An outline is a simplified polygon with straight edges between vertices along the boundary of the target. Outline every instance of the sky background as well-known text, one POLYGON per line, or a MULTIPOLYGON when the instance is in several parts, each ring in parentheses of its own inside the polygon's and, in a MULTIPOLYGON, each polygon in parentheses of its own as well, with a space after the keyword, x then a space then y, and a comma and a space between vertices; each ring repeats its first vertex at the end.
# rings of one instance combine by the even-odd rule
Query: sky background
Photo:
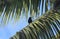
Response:
MULTIPOLYGON (((10 20, 9 20, 8 24, 4 25, 3 23, 1 24, 0 25, 0 39, 10 39, 8 38, 12 36, 18 31, 19 31, 25 27, 28 23, 25 16, 24 17, 20 16, 20 19, 18 21, 14 22, 14 19, 10 20)), ((1 16, 0 19, 1 21, 1 16)))

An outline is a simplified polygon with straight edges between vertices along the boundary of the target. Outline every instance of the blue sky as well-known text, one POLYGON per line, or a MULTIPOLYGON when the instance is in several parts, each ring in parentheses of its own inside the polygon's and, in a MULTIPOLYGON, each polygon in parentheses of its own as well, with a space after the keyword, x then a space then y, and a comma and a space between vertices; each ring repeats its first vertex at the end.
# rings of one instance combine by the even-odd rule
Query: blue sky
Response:
POLYGON ((21 30, 23 28, 28 24, 25 17, 21 18, 19 18, 21 19, 16 22, 13 21, 15 20, 10 20, 10 23, 9 21, 7 25, 1 24, 0 27, 1 25, 0 30, 0 39, 9 39, 9 37, 13 36, 16 32, 21 30))

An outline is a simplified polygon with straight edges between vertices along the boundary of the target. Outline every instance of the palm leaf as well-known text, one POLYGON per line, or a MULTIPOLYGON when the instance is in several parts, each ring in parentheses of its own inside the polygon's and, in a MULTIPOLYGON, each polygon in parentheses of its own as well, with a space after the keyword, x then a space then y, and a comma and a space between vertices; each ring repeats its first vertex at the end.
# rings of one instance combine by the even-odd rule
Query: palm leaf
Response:
MULTIPOLYGON (((25 2, 29 10, 29 6, 30 6, 34 5, 33 6, 34 11, 38 11, 37 10, 38 5, 40 5, 41 0, 35 0, 37 1, 33 0, 5 0, 1 1, 0 5, 2 6, 0 8, 2 8, 6 5, 7 5, 7 6, 8 11, 10 7, 10 9, 15 8, 16 4, 17 5, 17 9, 22 9, 20 8, 24 7, 23 1, 24 2, 25 2), (34 1, 35 1, 35 2, 34 3, 34 1)), ((47 4, 48 6, 48 0, 47 1, 46 5, 47 4)), ((44 0, 41 1, 44 2, 44 0)), ((1 9, 0 9, 0 10, 3 10, 1 9)))
MULTIPOLYGON (((12 14, 12 19, 13 19, 14 15, 13 15, 15 11, 16 8, 15 18, 14 18, 16 20, 19 19, 22 13, 21 13, 23 11, 23 14, 27 14, 25 15, 27 19, 28 18, 28 11, 30 11, 30 16, 34 17, 35 16, 37 17, 39 14, 41 15, 49 9, 47 8, 49 3, 48 3, 48 1, 51 2, 51 4, 53 4, 55 2, 51 0, 50 1, 48 0, 45 1, 45 0, 0 0, 0 15, 2 15, 2 12, 6 5, 6 8, 4 13, 6 13, 6 15, 4 14, 7 19, 10 19, 6 17, 9 15, 10 16, 10 14, 12 14), (11 13, 13 11, 13 13, 11 13), (43 7, 43 6, 45 6, 43 7), (46 7, 44 8, 44 7, 46 7), (41 9, 43 9, 41 10, 41 9), (10 13, 9 13, 10 12, 10 13)), ((8 22, 10 22, 8 21, 8 22)), ((52 5, 51 6, 52 6, 52 5)), ((4 18, 3 18, 4 19, 4 18)))
MULTIPOLYGON (((18 37, 19 39, 22 39, 23 37, 22 35, 25 34, 26 36, 24 36, 25 38, 24 39, 28 38, 27 39, 58 39, 60 37, 60 21, 59 21, 60 17, 59 17, 60 15, 59 15, 60 13, 57 12, 55 13, 55 11, 51 10, 51 11, 43 15, 43 16, 39 17, 39 19, 37 19, 33 22, 25 27, 24 29, 22 29, 21 31, 19 31, 18 33, 21 34, 22 37, 21 38, 19 38, 20 36, 18 37), (23 32, 21 32, 22 30, 23 32), (21 32, 21 33, 19 33, 19 32, 21 32), (23 33, 23 34, 21 34, 21 33, 23 33), (58 17, 56 18, 56 17, 58 17), (29 33, 27 34, 27 33, 29 33), (23 33, 24 32, 24 33, 23 33)), ((12 38, 14 39, 13 37, 12 38)), ((14 35, 15 36, 15 35, 14 35)), ((17 38, 17 37, 16 38, 17 38)))

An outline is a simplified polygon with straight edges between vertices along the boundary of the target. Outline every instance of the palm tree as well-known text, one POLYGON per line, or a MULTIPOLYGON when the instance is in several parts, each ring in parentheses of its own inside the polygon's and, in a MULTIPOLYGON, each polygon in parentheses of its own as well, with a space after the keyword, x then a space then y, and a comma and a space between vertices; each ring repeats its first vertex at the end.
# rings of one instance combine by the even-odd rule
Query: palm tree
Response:
MULTIPOLYGON (((60 36, 60 17, 59 17, 60 13, 59 12, 56 12, 56 10, 50 10, 49 12, 47 7, 49 2, 48 2, 49 0, 46 0, 46 2, 44 3, 44 0, 4 0, 2 2, 0 2, 0 5, 1 7, 0 7, 0 12, 2 12, 3 11, 4 14, 2 15, 5 16, 6 18, 8 18, 8 20, 11 14, 11 13, 7 13, 12 11, 12 12, 15 12, 16 13, 16 16, 20 16, 21 15, 22 7, 23 9, 26 12, 26 14, 29 14, 27 13, 30 7, 30 13, 31 15, 36 14, 36 15, 40 13, 37 13, 38 11, 40 9, 42 11, 40 12, 42 16, 37 19, 33 22, 25 27, 26 27, 20 31, 16 33, 16 35, 13 36, 13 37, 11 37, 11 39, 59 39, 60 36), (45 3, 45 10, 43 9, 43 7, 45 3), (44 15, 43 13, 46 12, 44 15), (3 10, 3 8, 5 9, 3 10), (35 12, 33 13, 33 11, 35 12), (45 11, 43 12, 43 11, 45 11), (5 7, 5 8, 4 7, 5 7), (39 8, 39 9, 38 8, 39 8), (43 15, 42 14, 43 14, 43 15)), ((54 7, 52 7, 54 2, 55 3, 55 0, 52 1, 52 0, 50 0, 51 2, 50 4, 51 4, 51 8, 54 8, 54 7)), ((14 13, 12 13, 12 17, 13 17, 14 13)), ((1 0, 0 0, 1 1, 1 0)), ((2 14, 2 13, 1 13, 2 14)), ((27 15, 26 16, 27 16, 27 15)))

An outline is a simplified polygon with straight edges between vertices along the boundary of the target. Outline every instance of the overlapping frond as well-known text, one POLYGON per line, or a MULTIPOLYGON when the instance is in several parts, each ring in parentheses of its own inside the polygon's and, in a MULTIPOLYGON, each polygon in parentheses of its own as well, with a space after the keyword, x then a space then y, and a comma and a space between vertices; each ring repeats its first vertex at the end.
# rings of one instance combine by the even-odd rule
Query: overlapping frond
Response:
MULTIPOLYGON (((2 18, 4 20, 4 16, 7 19, 5 21, 6 21, 10 19, 10 17, 13 17, 11 19, 15 18, 14 19, 19 19, 21 14, 23 13, 23 14, 26 14, 26 18, 28 18, 28 13, 30 13, 30 16, 34 17, 36 15, 36 16, 39 16, 46 12, 50 7, 48 8, 48 6, 50 6, 51 4, 53 4, 53 1, 52 0, 0 0, 0 18, 2 14, 4 14, 2 18), (5 7, 6 7, 5 11, 4 10, 5 7), (3 13, 3 12, 5 12, 3 13), (21 13, 21 12, 23 12, 21 13), (14 17, 14 16, 16 16, 14 17), (30 11, 30 12, 29 11, 30 11)), ((2 21, 3 22, 3 21, 2 21)), ((5 23, 6 23, 6 22, 5 23)))
POLYGON ((25 28, 20 31, 16 33, 17 34, 10 38, 13 39, 59 39, 60 37, 60 13, 59 13, 54 10, 50 10, 52 11, 46 12, 47 13, 37 19, 33 22, 25 27, 25 28))

